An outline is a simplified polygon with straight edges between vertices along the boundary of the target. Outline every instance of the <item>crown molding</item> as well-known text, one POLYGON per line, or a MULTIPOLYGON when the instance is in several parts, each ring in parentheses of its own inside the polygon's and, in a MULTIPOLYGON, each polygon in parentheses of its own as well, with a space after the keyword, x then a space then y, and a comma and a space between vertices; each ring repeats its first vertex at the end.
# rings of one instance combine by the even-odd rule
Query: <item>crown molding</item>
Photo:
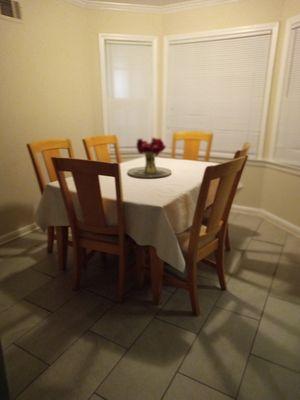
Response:
POLYGON ((179 11, 183 11, 190 10, 203 7, 213 6, 239 2, 241 0, 190 0, 183 2, 175 3, 168 5, 164 6, 160 6, 161 10, 161 13, 170 13, 179 11))
POLYGON ((171 13, 181 11, 185 11, 198 8, 219 5, 237 2, 241 0, 190 0, 182 2, 161 6, 156 6, 137 4, 133 4, 129 2, 125 3, 111 2, 99 0, 63 0, 69 3, 82 7, 92 9, 115 11, 125 11, 130 12, 151 13, 164 14, 171 13))
POLYGON ((87 8, 92 9, 104 10, 113 11, 118 11, 148 13, 161 13, 161 8, 160 6, 156 6, 136 4, 126 3, 110 2, 99 0, 86 0, 87 5, 87 8))

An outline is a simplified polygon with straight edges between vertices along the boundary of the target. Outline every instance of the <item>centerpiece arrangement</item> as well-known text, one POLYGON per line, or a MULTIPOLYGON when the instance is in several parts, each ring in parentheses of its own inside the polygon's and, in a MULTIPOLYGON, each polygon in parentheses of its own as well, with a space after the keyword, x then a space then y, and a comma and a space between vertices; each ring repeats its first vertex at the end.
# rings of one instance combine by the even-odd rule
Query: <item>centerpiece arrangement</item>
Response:
POLYGON ((155 163, 155 156, 159 154, 163 149, 164 151, 165 146, 161 139, 156 139, 154 137, 150 143, 140 139, 137 142, 137 148, 140 153, 145 153, 146 160, 145 173, 146 174, 155 174, 157 173, 157 169, 155 163))
POLYGON ((144 168, 134 168, 128 171, 128 175, 137 178, 160 178, 168 176, 172 173, 169 169, 165 168, 156 167, 155 158, 161 151, 165 149, 165 146, 162 140, 160 139, 153 138, 151 142, 148 142, 144 140, 140 139, 137 142, 137 148, 139 152, 145 154, 146 164, 144 168))

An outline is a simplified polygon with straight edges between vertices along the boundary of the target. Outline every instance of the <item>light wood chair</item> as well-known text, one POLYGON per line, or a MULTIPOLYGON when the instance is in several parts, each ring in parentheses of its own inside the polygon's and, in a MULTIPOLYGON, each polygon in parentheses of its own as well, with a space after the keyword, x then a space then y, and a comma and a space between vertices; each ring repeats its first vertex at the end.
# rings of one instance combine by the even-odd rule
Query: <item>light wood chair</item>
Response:
POLYGON ((119 147, 118 138, 116 135, 102 135, 100 136, 94 136, 83 138, 83 142, 88 160, 95 160, 103 162, 112 162, 111 155, 109 150, 109 146, 112 145, 115 151, 115 157, 118 164, 122 161, 119 147))
POLYGON ((80 283, 81 270, 84 265, 86 260, 85 255, 86 250, 97 251, 110 254, 114 254, 119 256, 119 264, 117 298, 121 301, 123 297, 125 273, 125 225, 120 175, 119 165, 115 163, 105 163, 94 161, 71 159, 54 158, 53 161, 62 192, 68 215, 73 238, 73 245, 76 267, 76 275, 74 289, 79 289, 80 283), (108 176, 114 179, 116 194, 116 210, 117 224, 112 226, 107 224, 107 217, 105 214, 105 208, 101 192, 101 185, 99 180, 99 176, 108 176), (70 191, 65 176, 65 172, 71 173, 75 184, 78 199, 81 211, 81 217, 79 218, 76 212, 74 201, 74 197, 70 191))
MULTIPOLYGON (((33 142, 27 145, 41 193, 42 194, 47 183, 57 180, 57 176, 52 161, 52 157, 60 157, 63 149, 71 159, 74 157, 72 146, 70 140, 66 139, 51 139, 43 141, 33 142), (42 166, 43 162, 44 164, 44 172, 42 166)), ((58 249, 61 267, 64 267, 66 262, 66 256, 67 258, 66 250, 61 247, 62 243, 65 241, 68 234, 67 229, 56 228, 56 236, 61 239, 58 243, 58 249)), ((48 242, 47 249, 50 254, 53 250, 53 243, 55 238, 54 227, 48 227, 48 242)))
POLYGON ((198 315, 200 311, 197 293, 197 262, 204 260, 215 268, 218 275, 221 288, 226 290, 226 283, 224 273, 224 244, 228 217, 237 186, 246 161, 247 157, 242 157, 225 163, 214 166, 207 167, 201 187, 194 215, 192 227, 186 232, 180 235, 178 239, 186 261, 186 272, 185 276, 180 277, 165 269, 163 261, 158 258, 153 248, 150 249, 150 271, 152 288, 154 301, 158 304, 160 297, 163 278, 166 284, 185 289, 189 292, 193 314, 198 315), (219 182, 213 204, 211 206, 211 211, 207 219, 205 214, 206 210, 206 203, 210 185, 215 179, 219 182), (206 259, 210 254, 215 254, 216 262, 210 261, 206 259))
POLYGON ((172 158, 176 158, 176 146, 178 141, 184 141, 183 155, 182 159, 193 160, 199 160, 199 154, 200 148, 202 143, 206 143, 206 147, 204 159, 205 161, 209 161, 213 135, 211 132, 189 131, 180 131, 182 132, 177 132, 173 134, 172 150, 172 158))
MULTIPOLYGON (((249 151, 250 147, 250 144, 246 142, 247 143, 244 143, 241 149, 236 151, 234 155, 234 159, 236 159, 240 157, 248 156, 249 151)), ((230 239, 229 234, 229 229, 227 224, 227 227, 225 239, 225 247, 226 251, 230 251, 231 249, 230 239)))
POLYGON ((235 158, 243 157, 244 156, 248 156, 248 155, 250 148, 250 143, 246 142, 247 143, 244 143, 241 149, 236 151, 234 157, 235 158))

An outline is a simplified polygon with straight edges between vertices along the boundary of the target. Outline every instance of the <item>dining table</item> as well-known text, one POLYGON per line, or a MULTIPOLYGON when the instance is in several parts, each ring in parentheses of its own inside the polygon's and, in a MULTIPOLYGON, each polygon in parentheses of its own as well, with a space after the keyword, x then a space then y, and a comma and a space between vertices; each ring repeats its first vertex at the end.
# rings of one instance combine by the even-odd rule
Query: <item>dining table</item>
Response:
MULTIPOLYGON (((128 171, 133 168, 145 166, 145 157, 139 157, 120 163, 121 182, 124 208, 126 232, 138 245, 154 248, 159 259, 166 263, 172 268, 180 273, 185 273, 185 259, 178 241, 178 236, 191 227, 197 200, 205 169, 216 163, 159 157, 155 159, 157 167, 167 168, 171 171, 170 175, 162 178, 150 179, 136 178, 128 175, 128 171)), ((61 265, 65 265, 66 259, 64 250, 69 223, 67 213, 58 181, 54 181, 47 184, 43 193, 35 214, 35 220, 38 226, 43 230, 50 226, 57 227, 58 244, 61 265)), ((108 224, 113 224, 116 218, 113 205, 116 198, 114 185, 112 178, 100 176, 100 182, 102 197, 106 205, 105 209, 108 224)), ((72 193, 76 196, 76 189, 72 177, 67 177, 68 184, 72 193)))

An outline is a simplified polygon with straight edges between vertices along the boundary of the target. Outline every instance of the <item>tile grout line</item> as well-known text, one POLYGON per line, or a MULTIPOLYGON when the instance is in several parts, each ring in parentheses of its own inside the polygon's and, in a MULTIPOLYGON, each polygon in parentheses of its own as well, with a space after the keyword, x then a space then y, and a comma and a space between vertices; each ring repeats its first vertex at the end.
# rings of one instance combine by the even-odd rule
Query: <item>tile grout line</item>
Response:
MULTIPOLYGON (((278 269, 279 263, 280 258, 283 253, 284 244, 283 246, 279 244, 266 241, 257 240, 253 236, 245 249, 241 251, 244 253, 249 246, 249 245, 251 241, 252 240, 260 242, 271 243, 280 246, 282 246, 282 250, 275 269, 272 275, 272 280, 267 293, 266 299, 260 319, 258 321, 262 322, 261 321, 266 304, 270 296, 273 283, 276 273, 278 269)), ((158 318, 158 314, 160 310, 157 310, 157 311, 153 316, 147 325, 132 344, 127 350, 121 358, 126 355, 131 348, 134 344, 143 334, 153 320, 156 319, 162 322, 169 323, 168 321, 165 321, 158 318)), ((97 334, 96 332, 90 331, 90 328, 89 328, 84 332, 66 349, 64 351, 53 363, 54 364, 57 360, 59 358, 68 350, 68 348, 75 344, 81 337, 89 331, 93 333, 93 334, 97 334)), ((246 363, 245 371, 246 370, 248 363, 250 355, 264 360, 273 364, 277 365, 286 369, 290 369, 288 368, 280 365, 251 353, 251 350, 246 363)), ((222 308, 217 306, 214 304, 211 311, 209 313, 200 330, 196 335, 196 339, 198 335, 199 335, 207 321, 207 320, 212 312, 217 308, 222 308)), ((46 362, 37 358, 37 357, 13 342, 13 344, 34 357, 35 358, 41 361, 45 364, 50 365, 46 363, 44 363, 46 362)), ((102 297, 106 300, 107 298, 96 292, 90 291, 86 289, 85 288, 85 292, 91 293, 97 296, 102 297)), ((98 319, 95 323, 100 320, 104 315, 107 312, 113 307, 114 307, 115 303, 114 303, 109 307, 111 308, 106 309, 104 312, 98 319)), ((49 274, 36 270, 32 267, 29 267, 32 269, 45 275, 50 277, 50 278, 54 279, 57 278, 49 274)), ((29 303, 41 308, 49 312, 48 310, 29 301, 24 298, 20 299, 26 301, 29 303)), ((105 381, 115 367, 113 367, 113 368, 109 373, 103 380, 102 383, 105 381)), ((171 323, 170 324, 175 326, 176 327, 182 329, 186 329, 171 323)), ((65 305, 68 301, 60 306, 55 312, 65 305)), ((244 378, 245 370, 244 373, 241 379, 241 384, 244 378)), ((255 336, 256 339, 256 337, 259 327, 260 323, 259 322, 258 327, 255 336)), ((99 395, 95 392, 93 393, 100 399, 99 395)), ((104 337, 104 339, 109 341, 113 343, 112 341, 104 337)), ((31 385, 33 381, 38 378, 35 378, 27 387, 31 385)), ((287 234, 285 238, 285 244, 287 240, 287 234)), ((185 376, 183 373, 179 372, 177 373, 185 376)), ((176 372, 172 380, 172 382, 175 376, 176 376, 177 372, 176 372)), ((169 297, 172 298, 175 292, 169 297)), ((39 376, 49 368, 47 367, 45 371, 42 372, 39 376)), ((50 311, 50 315, 49 316, 54 312, 50 311)), ((243 316, 248 318, 252 317, 248 317, 241 314, 243 316)), ((252 349, 254 343, 255 339, 254 340, 252 345, 252 349)), ((192 378, 187 376, 187 378, 192 379, 194 378, 192 378)), ((187 352, 188 353, 190 352, 190 348, 187 352)), ((190 333, 192 331, 186 330, 190 333)), ((259 226, 264 222, 262 221, 259 226)), ((295 371, 291 370, 291 371, 295 372, 299 371, 295 371)), ((200 383, 205 385, 204 383, 200 382, 200 383)), ((164 397, 165 395, 166 391, 163 395, 164 397)), ((121 359, 120 359, 117 364, 119 363, 121 359)), ((211 389, 218 390, 214 388, 213 388, 211 389)), ((47 259, 45 257, 43 260, 47 259)), ((110 301, 111 301, 111 299, 107 299, 110 301)), ((188 355, 186 354, 185 358, 188 355)), ((182 361, 181 365, 184 362, 182 361)), ((194 341, 191 346, 192 347, 194 341)), ((122 347, 122 346, 118 344, 118 345, 122 347)), ((170 299, 166 302, 167 303, 170 299)), ((92 393, 91 398, 93 395, 92 393)), ((197 379, 196 382, 198 382, 197 379)))
POLYGON ((246 373, 250 358, 253 354, 252 352, 259 330, 263 317, 265 310, 271 291, 274 279, 278 269, 280 259, 282 254, 283 254, 283 250, 286 242, 287 234, 285 238, 284 244, 281 245, 281 250, 272 275, 271 284, 270 284, 268 289, 266 298, 261 312, 261 316, 258 322, 257 328, 254 336, 252 342, 250 349, 240 381, 239 385, 237 390, 236 399, 238 399, 243 381, 246 373))
MULTIPOLYGON (((176 374, 178 373, 184 375, 179 370, 181 367, 184 361, 190 352, 192 347, 194 343, 197 339, 205 325, 206 324, 209 317, 215 308, 217 308, 221 309, 223 308, 217 306, 216 304, 218 300, 217 298, 216 301, 200 330, 192 344, 189 350, 185 356, 177 370, 168 386, 163 395, 161 399, 162 400, 171 384, 175 378, 176 374)), ((245 372, 246 367, 248 363, 249 356, 249 354, 245 365, 244 372, 241 378, 240 384, 238 388, 237 394, 233 397, 231 396, 229 397, 235 398, 238 396, 238 392, 245 372)), ((243 257, 253 239, 254 235, 253 235, 245 249, 242 250, 242 257, 243 257)), ((262 220, 261 222, 258 226, 256 232, 262 224, 263 222, 262 220)), ((256 334, 255 333, 252 344, 251 348, 253 346, 254 340, 256 336, 256 334)), ((254 320, 257 321, 256 319, 240 315, 246 318, 249 318, 254 320)), ((212 387, 211 388, 218 391, 219 392, 224 394, 224 393, 212 387)), ((203 383, 194 379, 195 381, 200 383, 203 384, 203 383)), ((226 310, 224 311, 233 312, 230 310, 226 310)), ((276 268, 275 269, 272 275, 274 275, 276 268)), ((266 296, 266 300, 267 302, 268 295, 266 296)), ((269 290, 270 289, 272 285, 270 284, 269 290)), ((283 246, 281 245, 282 248, 281 251, 283 250, 283 246)), ((278 261, 278 263, 280 258, 279 256, 278 261)), ((235 312, 234 312, 232 313, 239 314, 235 312)), ((222 294, 220 294, 219 299, 221 295, 222 294)), ((209 387, 211 386, 205 385, 209 387)), ((189 378, 191 377, 186 376, 189 378)))
POLYGON ((223 307, 216 305, 215 307, 220 309, 223 310, 227 311, 232 312, 232 313, 242 317, 251 319, 257 322, 259 322, 261 318, 262 314, 261 312, 261 316, 257 318, 253 317, 252 317, 248 315, 243 314, 240 312, 234 311, 236 310, 227 309, 223 307))
MULTIPOLYGON (((18 344, 13 342, 14 346, 15 345, 22 350, 26 352, 40 361, 47 365, 46 369, 44 370, 33 379, 30 384, 26 386, 23 391, 19 393, 18 397, 43 374, 47 372, 49 368, 55 364, 65 353, 65 352, 83 337, 89 330, 91 326, 88 328, 77 338, 68 346, 65 349, 51 364, 41 359, 29 351, 18 344)), ((107 310, 105 310, 99 319, 103 316, 106 311, 107 310)), ((29 333, 33 328, 32 329, 26 333, 29 333)), ((22 338, 25 334, 21 336, 22 338)))
MULTIPOLYGON (((246 360, 243 372, 241 376, 240 380, 234 399, 237 399, 239 394, 240 388, 243 380, 250 356, 252 347, 254 343, 260 323, 261 318, 262 318, 264 307, 262 308, 260 319, 258 320, 257 329, 255 333, 252 341, 252 345, 250 348, 248 356, 246 360)), ((242 257, 244 257, 252 241, 255 241, 255 237, 254 234, 253 234, 246 247, 243 251, 243 253, 242 257)), ((261 221, 258 225, 254 233, 257 233, 259 229, 262 225, 264 221, 265 220, 261 220, 261 221)), ((268 293, 265 300, 266 303, 268 297, 268 293)))
MULTIPOLYGON (((97 390, 108 378, 121 361, 131 349, 138 340, 144 333, 152 322, 155 320, 160 321, 158 322, 166 323, 175 327, 186 331, 187 332, 195 334, 197 336, 195 333, 178 326, 163 320, 157 318, 158 313, 161 311, 162 307, 166 305, 171 299, 174 296, 178 289, 177 289, 172 293, 170 293, 170 295, 168 299, 163 305, 160 309, 159 307, 156 312, 148 323, 136 338, 124 353, 123 355, 103 380, 99 384, 94 393, 97 394, 97 390)), ((165 391, 162 395, 164 396, 165 391)), ((175 373, 174 377, 177 374, 175 373)))
POLYGON ((196 332, 192 331, 177 324, 167 320, 162 319, 159 315, 155 315, 154 318, 155 319, 159 321, 160 322, 162 322, 172 326, 183 330, 189 333, 191 333, 197 336, 197 335, 199 332, 200 331, 196 332))
MULTIPOLYGON (((45 369, 41 371, 38 375, 33 378, 34 379, 29 382, 31 383, 26 384, 26 385, 18 394, 16 398, 16 400, 21 396, 23 392, 25 392, 26 389, 38 378, 45 372, 48 370, 49 366, 47 365, 45 369)), ((22 351, 23 349, 18 346, 16 347, 20 348, 22 351)), ((28 353, 28 354, 32 355, 29 353, 28 353)), ((40 359, 39 361, 41 361, 40 359)))
POLYGON ((181 373, 179 371, 186 358, 190 353, 192 348, 198 337, 208 320, 214 309, 217 302, 221 295, 221 292, 220 294, 216 299, 212 306, 211 310, 210 311, 207 315, 198 333, 195 334, 195 338, 191 343, 182 360, 179 364, 169 383, 163 393, 161 400, 163 400, 163 399, 174 380, 177 374, 177 373, 181 373))
MULTIPOLYGON (((46 309, 27 300, 27 299, 24 298, 20 300, 29 303, 27 304, 33 305, 36 307, 48 312, 48 315, 40 321, 38 322, 32 327, 22 335, 17 338, 16 340, 22 339, 25 335, 29 334, 30 332, 36 328, 36 326, 43 322, 49 318, 53 315, 61 308, 70 301, 73 299, 71 299, 69 300, 58 308, 55 312, 50 312, 46 309)), ((17 342, 16 344, 15 341, 13 343, 17 345, 17 342)), ((19 347, 21 347, 20 345, 19 347)))
POLYGON ((217 392, 223 394, 221 395, 225 395, 230 398, 234 399, 236 398, 232 396, 227 393, 220 391, 222 390, 217 389, 212 386, 211 386, 206 383, 189 376, 179 371, 178 374, 183 376, 197 383, 205 386, 217 392))
POLYGON ((274 365, 284 369, 290 372, 292 372, 298 374, 300 377, 300 372, 299 370, 295 370, 278 363, 275 362, 267 359, 258 355, 254 354, 250 354, 253 356, 251 357, 257 358, 266 362, 274 365))
MULTIPOLYGON (((210 316, 217 306, 216 305, 218 301, 221 296, 221 292, 218 297, 216 299, 213 305, 211 310, 208 314, 199 331, 196 335, 195 340, 192 342, 190 347, 183 358, 182 362, 181 362, 173 376, 163 394, 160 400, 164 400, 163 399, 175 378, 177 374, 177 373, 181 374, 180 369, 186 358, 189 354, 191 351, 192 347, 203 329, 208 320, 210 316)), ((243 256, 251 241, 253 239, 251 238, 246 249, 234 249, 237 250, 242 251, 242 256, 243 256)), ((221 393, 218 389, 212 388, 216 390, 221 393)), ((202 384, 203 383, 196 380, 194 381, 196 381, 202 384)), ((258 229, 262 222, 258 226, 257 230, 258 229)))
MULTIPOLYGON (((86 332, 89 333, 96 335, 101 338, 107 341, 120 347, 127 352, 128 348, 115 341, 110 339, 99 333, 94 331, 89 328, 90 329, 86 332)), ((104 315, 103 315, 97 322, 101 319, 104 315)))
POLYGON ((58 310, 52 311, 42 306, 35 303, 29 299, 27 299, 27 296, 20 301, 23 301, 27 303, 43 310, 49 312, 47 313, 51 314, 46 317, 47 318, 51 315, 55 313, 58 310))
MULTIPOLYGON (((109 377, 119 364, 121 361, 128 353, 134 345, 143 334, 155 318, 157 313, 160 311, 160 308, 158 308, 156 313, 153 316, 148 323, 136 338, 129 347, 120 358, 118 361, 109 372, 102 380, 97 387, 94 393, 98 394, 97 393, 97 391, 109 377)), ((175 292, 171 294, 170 299, 176 292, 175 290, 175 292)), ((168 300, 166 303, 170 300, 168 298, 168 300)))
POLYGON ((44 360, 43 360, 28 350, 24 348, 20 345, 17 343, 14 342, 11 344, 17 347, 28 354, 41 362, 46 365, 46 369, 44 370, 49 369, 47 368, 51 366, 51 364, 50 364, 44 360))
POLYGON ((95 392, 93 392, 88 398, 87 400, 91 400, 93 396, 96 396, 97 399, 102 400, 108 400, 106 398, 102 397, 101 397, 95 392))

